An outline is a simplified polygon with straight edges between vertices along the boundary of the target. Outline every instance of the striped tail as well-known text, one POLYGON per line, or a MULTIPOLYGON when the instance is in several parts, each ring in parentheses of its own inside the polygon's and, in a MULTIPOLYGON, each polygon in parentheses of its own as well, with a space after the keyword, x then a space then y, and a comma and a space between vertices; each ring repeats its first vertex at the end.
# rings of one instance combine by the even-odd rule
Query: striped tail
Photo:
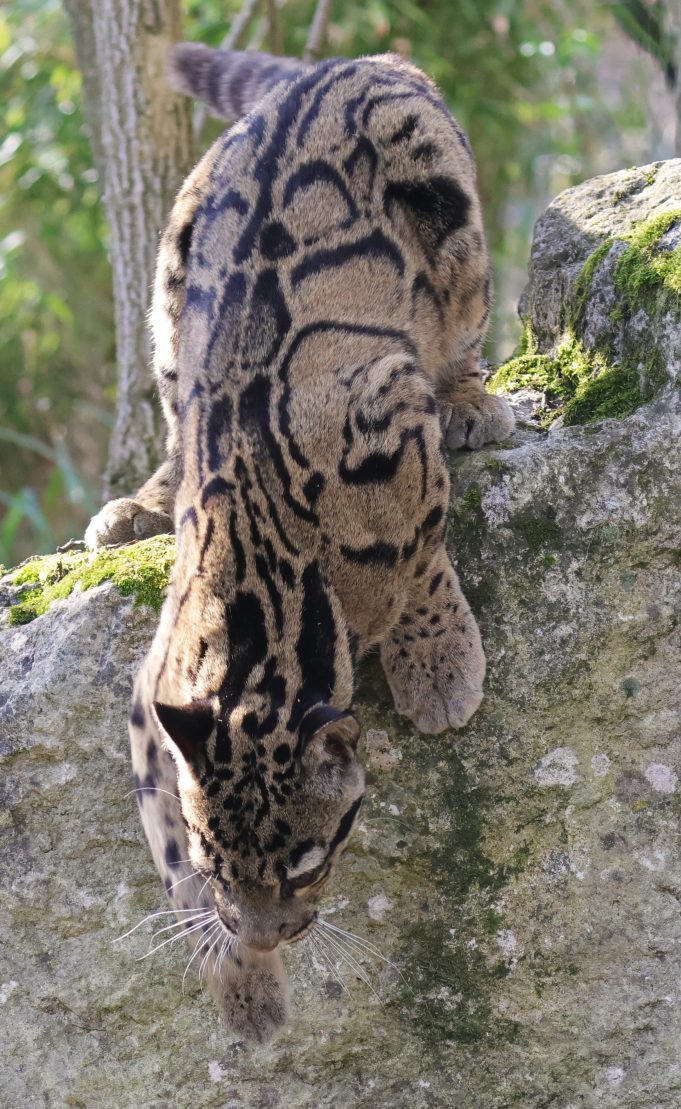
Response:
POLYGON ((172 50, 169 63, 169 80, 173 88, 205 102, 212 114, 230 120, 237 120, 250 111, 280 81, 294 79, 311 68, 296 59, 275 56, 253 51, 233 51, 216 49, 197 43, 181 43, 172 50))

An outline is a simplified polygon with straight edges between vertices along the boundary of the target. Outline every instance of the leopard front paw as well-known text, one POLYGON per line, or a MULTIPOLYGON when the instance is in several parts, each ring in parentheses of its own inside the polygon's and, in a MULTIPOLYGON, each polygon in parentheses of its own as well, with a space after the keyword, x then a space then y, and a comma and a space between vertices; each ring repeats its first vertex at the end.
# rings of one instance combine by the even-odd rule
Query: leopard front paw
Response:
POLYGON ((446 432, 446 445, 451 449, 478 449, 488 442, 495 442, 505 440, 515 428, 515 419, 511 406, 505 398, 486 393, 481 393, 473 397, 469 396, 458 403, 455 399, 451 407, 451 414, 446 432))
POLYGON ((412 662, 397 666, 392 659, 390 665, 383 664, 397 711, 410 719, 419 731, 426 734, 438 734, 448 728, 459 729, 465 725, 478 708, 483 698, 482 682, 473 684, 465 673, 455 669, 448 669, 447 659, 439 667, 430 658, 427 663, 415 658, 412 662))
POLYGON ((433 580, 441 580, 433 598, 429 596, 403 614, 397 626, 391 630, 381 646, 381 659, 397 711, 411 720, 419 730, 427 734, 437 734, 448 728, 462 728, 482 702, 485 670, 485 657, 477 624, 458 586, 453 571, 439 573, 433 580))
POLYGON ((118 498, 107 503, 91 520, 86 530, 84 538, 87 546, 93 550, 105 546, 120 545, 159 534, 173 531, 173 522, 167 514, 150 511, 132 498, 118 498))
POLYGON ((241 957, 237 956, 228 968, 225 982, 214 983, 212 992, 218 1001, 228 1027, 242 1039, 258 1043, 268 1043, 287 1023, 289 1012, 288 984, 281 957, 276 951, 268 955, 249 955, 241 948, 241 957))

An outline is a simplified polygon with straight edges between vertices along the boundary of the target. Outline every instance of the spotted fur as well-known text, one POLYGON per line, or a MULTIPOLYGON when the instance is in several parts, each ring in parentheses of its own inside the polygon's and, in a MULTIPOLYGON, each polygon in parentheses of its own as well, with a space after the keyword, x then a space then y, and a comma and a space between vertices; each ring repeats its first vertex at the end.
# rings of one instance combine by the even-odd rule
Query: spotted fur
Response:
POLYGON ((314 921, 315 900, 344 848, 362 802, 364 777, 356 752, 358 729, 352 711, 354 666, 360 656, 376 644, 398 709, 429 734, 463 725, 480 704, 485 663, 479 633, 443 543, 450 483, 443 445, 472 446, 509 433, 513 422, 504 402, 485 393, 478 359, 490 305, 489 268, 469 142, 424 74, 395 56, 329 61, 311 68, 261 55, 228 54, 186 45, 174 57, 175 80, 227 116, 253 109, 212 147, 185 182, 161 243, 152 314, 156 374, 169 430, 166 462, 134 498, 111 501, 91 523, 86 537, 95 546, 176 527, 177 563, 154 643, 137 680, 130 722, 133 762, 145 831, 174 908, 213 907, 224 933, 237 939, 219 971, 213 955, 207 961, 209 981, 232 1026, 245 1036, 267 1039, 286 1018, 285 986, 278 948, 303 936, 314 921))

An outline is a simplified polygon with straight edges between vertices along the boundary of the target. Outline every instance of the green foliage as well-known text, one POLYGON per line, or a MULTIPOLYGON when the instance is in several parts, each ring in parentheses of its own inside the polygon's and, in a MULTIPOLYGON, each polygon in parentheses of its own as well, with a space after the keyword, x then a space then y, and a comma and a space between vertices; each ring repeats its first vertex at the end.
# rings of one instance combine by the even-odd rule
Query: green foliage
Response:
MULTIPOLYGON (((584 0, 518 3, 507 0, 458 0, 454 8, 449 0, 370 0, 333 0, 327 53, 352 56, 393 51, 407 56, 431 75, 441 88, 450 107, 471 137, 479 169, 479 182, 492 249, 500 257, 503 253, 502 213, 512 187, 526 190, 532 184, 536 159, 540 154, 576 155, 588 134, 607 122, 594 82, 594 68, 599 52, 603 21, 584 0)), ((186 5, 188 35, 218 46, 231 15, 241 5, 233 0, 225 3, 191 1, 186 5)), ((286 54, 302 54, 316 0, 287 0, 281 11, 286 54)), ((265 20, 254 26, 253 43, 267 47, 265 20)))
POLYGON ((675 41, 667 26, 667 9, 669 5, 659 0, 611 0, 610 7, 615 18, 627 35, 659 63, 669 84, 673 86, 677 80, 675 57, 675 41))
POLYGON ((4 138, 0 141, 0 430, 0 508, 0 558, 10 561, 34 548, 45 549, 68 537, 68 530, 81 531, 93 500, 91 489, 103 466, 107 413, 113 396, 113 325, 106 227, 102 217, 97 179, 78 106, 80 83, 65 19, 57 0, 17 0, 0 11, 0 88, 5 126, 4 138))
POLYGON ((25 485, 11 495, 0 492, 0 504, 6 508, 0 521, 0 563, 11 563, 18 536, 23 528, 29 527, 39 549, 53 549, 65 532, 77 530, 83 514, 90 515, 96 510, 95 500, 75 469, 64 441, 59 439, 53 447, 49 447, 32 437, 0 426, 0 447, 4 443, 20 448, 22 452, 35 454, 50 463, 49 478, 38 496, 34 488, 25 485), (59 512, 61 527, 58 534, 51 518, 59 512))
POLYGON ((133 596, 138 604, 148 604, 158 613, 164 598, 175 557, 174 538, 169 536, 158 536, 120 548, 49 555, 32 560, 15 571, 11 576, 13 585, 24 587, 17 602, 9 610, 9 624, 22 625, 30 622, 46 612, 54 601, 68 597, 76 588, 83 591, 111 580, 124 596, 133 596))

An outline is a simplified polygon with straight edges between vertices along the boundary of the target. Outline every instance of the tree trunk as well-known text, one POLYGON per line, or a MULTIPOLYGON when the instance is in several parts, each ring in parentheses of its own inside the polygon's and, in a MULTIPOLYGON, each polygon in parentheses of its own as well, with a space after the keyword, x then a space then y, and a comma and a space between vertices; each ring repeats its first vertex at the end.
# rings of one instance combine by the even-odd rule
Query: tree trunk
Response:
POLYGON ((90 127, 94 159, 102 183, 105 211, 110 225, 118 375, 115 423, 110 445, 105 481, 105 497, 132 493, 151 474, 162 452, 162 436, 149 366, 150 345, 146 321, 159 233, 176 192, 191 163, 191 102, 169 90, 165 75, 166 60, 171 44, 180 38, 180 0, 65 0, 82 72, 84 108, 90 127))

